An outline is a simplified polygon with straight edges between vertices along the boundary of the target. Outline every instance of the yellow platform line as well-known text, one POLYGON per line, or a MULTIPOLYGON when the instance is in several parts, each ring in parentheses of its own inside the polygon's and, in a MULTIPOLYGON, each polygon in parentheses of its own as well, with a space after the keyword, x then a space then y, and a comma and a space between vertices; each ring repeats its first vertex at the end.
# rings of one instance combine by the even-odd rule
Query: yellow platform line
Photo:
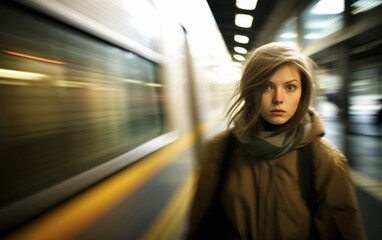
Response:
POLYGON ((382 202, 382 182, 378 179, 374 178, 359 171, 352 169, 350 172, 351 177, 355 185, 359 186, 362 189, 371 195, 379 201, 382 202))
POLYGON ((154 153, 136 163, 92 188, 44 215, 36 220, 18 230, 6 237, 6 239, 27 239, 50 240, 71 239, 78 235, 115 207, 150 179, 157 173, 172 161, 194 142, 196 137, 201 129, 205 130, 216 124, 217 118, 203 124, 196 129, 186 134, 173 143, 154 153))
POLYGON ((182 185, 177 191, 176 193, 168 203, 166 207, 162 211, 158 218, 154 222, 148 230, 139 240, 167 240, 172 239, 176 231, 180 229, 180 225, 184 223, 185 216, 190 203, 191 198, 195 184, 195 177, 190 175, 182 185))
MULTIPOLYGON (((168 203, 157 218, 150 227, 139 240, 167 240, 172 239, 176 232, 176 231, 180 229, 181 225, 185 223, 185 218, 195 191, 196 187, 197 176, 193 173, 185 182, 177 191, 177 192, 168 203)), ((216 119, 205 123, 200 125, 196 127, 194 132, 198 135, 203 133, 207 131, 217 124, 216 123, 218 116, 216 119)))

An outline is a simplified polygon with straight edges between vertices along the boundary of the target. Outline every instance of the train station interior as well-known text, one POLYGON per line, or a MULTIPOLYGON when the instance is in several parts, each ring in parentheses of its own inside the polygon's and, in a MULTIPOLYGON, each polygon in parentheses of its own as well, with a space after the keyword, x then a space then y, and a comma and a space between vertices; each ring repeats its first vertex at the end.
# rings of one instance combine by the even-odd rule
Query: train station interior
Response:
POLYGON ((199 174, 204 144, 213 137, 228 128, 226 111, 251 53, 263 45, 273 42, 283 42, 299 49, 316 64, 313 106, 324 123, 325 131, 324 138, 346 155, 351 181, 354 186, 367 239, 382 240, 382 0, 110 0, 5 0, 0 2, 0 135, 0 239, 150 239, 175 240, 186 239, 191 206, 199 174))

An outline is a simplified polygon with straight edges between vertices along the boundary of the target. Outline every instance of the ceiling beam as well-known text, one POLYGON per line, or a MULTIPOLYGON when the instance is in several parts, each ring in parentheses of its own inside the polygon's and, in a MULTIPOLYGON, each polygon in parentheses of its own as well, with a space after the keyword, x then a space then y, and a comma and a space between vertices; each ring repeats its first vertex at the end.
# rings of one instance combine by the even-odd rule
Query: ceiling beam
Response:
POLYGON ((267 19, 261 31, 258 33, 259 35, 256 41, 254 42, 252 47, 258 47, 262 45, 273 41, 275 33, 282 24, 284 22, 293 16, 297 16, 300 11, 308 6, 314 0, 280 0, 277 5, 271 13, 267 19))

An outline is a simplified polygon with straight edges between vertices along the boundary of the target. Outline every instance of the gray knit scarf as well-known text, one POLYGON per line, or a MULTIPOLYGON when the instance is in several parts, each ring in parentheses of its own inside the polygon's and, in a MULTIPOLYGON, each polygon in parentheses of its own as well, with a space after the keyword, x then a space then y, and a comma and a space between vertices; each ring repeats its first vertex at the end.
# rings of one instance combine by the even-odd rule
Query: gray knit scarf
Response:
POLYGON ((260 131, 257 135, 248 134, 243 137, 238 137, 238 134, 234 133, 239 141, 243 143, 248 151, 254 155, 266 159, 270 159, 277 158, 291 151, 306 137, 310 130, 312 124, 312 120, 309 114, 303 119, 302 125, 290 131, 286 132, 264 131, 260 131))

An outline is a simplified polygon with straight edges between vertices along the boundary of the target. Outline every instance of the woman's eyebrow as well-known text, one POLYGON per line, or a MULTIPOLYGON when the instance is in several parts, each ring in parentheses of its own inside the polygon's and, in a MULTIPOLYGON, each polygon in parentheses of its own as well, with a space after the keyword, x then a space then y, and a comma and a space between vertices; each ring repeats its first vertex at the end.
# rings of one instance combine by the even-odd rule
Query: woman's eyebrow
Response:
POLYGON ((286 84, 288 84, 294 82, 294 81, 299 82, 297 79, 292 79, 294 80, 291 80, 285 83, 286 84))
MULTIPOLYGON (((286 82, 283 84, 289 84, 293 82, 294 82, 294 81, 299 83, 300 82, 296 79, 292 79, 292 80, 286 82)), ((268 84, 273 84, 275 83, 269 80, 265 82, 268 84)))

